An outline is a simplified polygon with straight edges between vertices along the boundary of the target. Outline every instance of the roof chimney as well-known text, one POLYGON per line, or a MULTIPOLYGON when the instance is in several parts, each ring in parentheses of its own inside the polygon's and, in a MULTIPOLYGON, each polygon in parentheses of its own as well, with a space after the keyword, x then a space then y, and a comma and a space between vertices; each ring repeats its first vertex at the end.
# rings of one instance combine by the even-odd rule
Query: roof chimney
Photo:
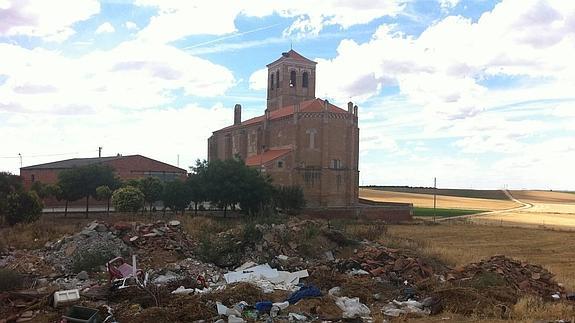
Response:
POLYGON ((358 114, 358 107, 356 104, 353 109, 353 113, 356 117, 358 114))
POLYGON ((240 104, 236 104, 234 108, 234 125, 238 125, 241 124, 241 106, 240 104))
POLYGON ((324 111, 328 111, 329 102, 326 98, 324 101, 324 111))
POLYGON ((352 103, 351 101, 347 103, 348 111, 348 113, 351 113, 349 114, 353 113, 353 101, 352 103))

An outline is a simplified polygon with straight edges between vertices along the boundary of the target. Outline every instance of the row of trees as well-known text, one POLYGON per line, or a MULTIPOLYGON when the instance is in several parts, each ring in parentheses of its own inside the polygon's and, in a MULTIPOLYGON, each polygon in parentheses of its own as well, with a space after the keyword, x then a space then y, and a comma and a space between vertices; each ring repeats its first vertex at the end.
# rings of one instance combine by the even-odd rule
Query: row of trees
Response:
POLYGON ((205 161, 197 161, 190 175, 185 179, 178 179, 165 183, 155 177, 148 177, 136 180, 130 180, 123 183, 115 177, 112 168, 102 165, 93 165, 78 167, 60 172, 57 184, 47 186, 35 181, 31 189, 41 197, 53 197, 60 201, 65 201, 65 213, 67 213, 68 202, 85 199, 87 216, 90 197, 107 202, 108 211, 111 203, 119 211, 135 212, 147 207, 151 212, 156 202, 162 201, 164 207, 176 212, 184 212, 192 203, 196 214, 200 205, 205 202, 224 210, 224 214, 230 209, 238 208, 245 214, 256 214, 266 209, 279 208, 287 212, 293 213, 305 206, 303 191, 298 187, 274 187, 270 177, 260 173, 256 169, 247 167, 241 159, 232 159, 223 161, 217 160, 209 163, 205 161))

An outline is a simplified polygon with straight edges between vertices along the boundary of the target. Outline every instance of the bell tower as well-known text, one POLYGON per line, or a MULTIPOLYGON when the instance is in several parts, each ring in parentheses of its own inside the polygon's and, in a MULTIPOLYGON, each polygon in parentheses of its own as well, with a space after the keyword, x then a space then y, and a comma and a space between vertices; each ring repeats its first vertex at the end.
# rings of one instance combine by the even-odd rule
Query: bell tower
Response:
POLYGON ((288 52, 284 52, 279 59, 267 65, 268 71, 267 94, 267 111, 273 111, 286 106, 293 105, 306 100, 315 99, 316 67, 317 63, 306 58, 292 49, 288 52))

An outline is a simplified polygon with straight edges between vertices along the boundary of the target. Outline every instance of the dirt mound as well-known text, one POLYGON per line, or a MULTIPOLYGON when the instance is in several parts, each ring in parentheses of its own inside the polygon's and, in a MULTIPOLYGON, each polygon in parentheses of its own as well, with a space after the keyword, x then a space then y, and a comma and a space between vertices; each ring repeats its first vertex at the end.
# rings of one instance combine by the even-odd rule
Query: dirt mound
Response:
POLYGON ((347 272, 355 270, 362 270, 367 272, 373 276, 378 277, 384 280, 400 284, 406 281, 411 284, 433 277, 433 275, 442 273, 445 267, 436 265, 412 252, 407 250, 394 249, 375 244, 366 246, 348 259, 338 261, 337 268, 342 271, 347 272))
POLYGON ((447 274, 448 281, 455 285, 460 285, 471 286, 478 289, 490 288, 496 286, 508 286, 514 290, 517 294, 530 294, 539 296, 550 301, 555 293, 564 293, 564 288, 553 280, 554 275, 544 268, 540 266, 512 259, 501 255, 497 255, 477 263, 472 263, 463 267, 457 268, 447 274))

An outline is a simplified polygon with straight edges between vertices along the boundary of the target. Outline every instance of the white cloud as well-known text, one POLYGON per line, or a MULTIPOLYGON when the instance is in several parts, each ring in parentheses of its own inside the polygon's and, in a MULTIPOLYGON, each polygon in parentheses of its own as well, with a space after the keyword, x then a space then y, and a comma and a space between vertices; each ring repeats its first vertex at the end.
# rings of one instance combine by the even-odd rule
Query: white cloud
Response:
POLYGON ((461 1, 459 0, 438 0, 441 8, 444 9, 450 9, 455 7, 461 1))
MULTIPOLYGON (((179 109, 169 108, 159 110, 131 111, 107 109, 100 111, 97 116, 91 115, 67 115, 37 114, 32 118, 27 115, 19 113, 0 114, 7 121, 0 129, 0 138, 12 138, 2 143, 2 156, 17 156, 22 153, 24 166, 68 158, 97 156, 97 147, 102 146, 104 155, 127 154, 140 154, 176 165, 178 153, 180 157, 180 167, 187 169, 198 158, 203 159, 206 155, 206 140, 213 130, 226 126, 233 118, 233 109, 224 109, 220 103, 210 107, 203 107, 196 105, 189 105, 179 109), (70 153, 69 155, 53 156, 61 153, 70 153), (53 155, 51 156, 33 157, 38 155, 53 155)), ((19 161, 16 157, 12 159, 0 159, 0 169, 18 173, 19 161)))
POLYGON ((262 68, 252 73, 249 78, 249 85, 250 89, 257 90, 265 90, 267 87, 267 81, 268 73, 267 68, 262 68))
POLYGON ((41 37, 47 41, 51 41, 60 42, 65 40, 75 32, 72 26, 77 22, 85 20, 100 12, 100 3, 96 0, 52 0, 48 1, 40 0, 4 0, 0 7, 0 35, 10 36, 19 35, 25 35, 37 37, 41 37))
POLYGON ((115 28, 113 26, 110 22, 105 22, 98 27, 95 32, 96 34, 109 33, 113 33, 115 32, 115 28))
POLYGON ((102 109, 113 107, 132 109, 144 109, 169 104, 178 96, 191 96, 210 97, 221 95, 236 83, 233 76, 227 68, 188 54, 171 46, 163 45, 150 46, 139 42, 125 42, 113 49, 106 51, 97 51, 78 58, 68 58, 55 51, 39 49, 29 50, 14 45, 0 44, 0 56, 4 58, 4 67, 2 73, 7 76, 5 83, 0 86, 0 110, 25 110, 30 112, 75 113, 93 113, 102 109))
POLYGON ((136 0, 136 5, 158 7, 158 14, 152 18, 148 26, 142 29, 139 35, 142 39, 159 42, 170 42, 187 36, 200 34, 221 35, 232 33, 236 31, 235 20, 238 16, 243 15, 254 17, 265 17, 275 13, 282 17, 292 18, 296 19, 285 31, 286 35, 318 34, 325 26, 336 25, 344 29, 359 24, 365 24, 384 16, 394 16, 400 13, 404 8, 405 0, 387 0, 365 1, 343 0, 334 1, 324 0, 311 2, 304 0, 281 1, 259 0, 230 2, 223 6, 216 2, 204 0, 196 1, 136 0))
POLYGON ((134 22, 130 21, 128 21, 125 23, 125 27, 130 30, 135 30, 139 29, 138 25, 134 22))

